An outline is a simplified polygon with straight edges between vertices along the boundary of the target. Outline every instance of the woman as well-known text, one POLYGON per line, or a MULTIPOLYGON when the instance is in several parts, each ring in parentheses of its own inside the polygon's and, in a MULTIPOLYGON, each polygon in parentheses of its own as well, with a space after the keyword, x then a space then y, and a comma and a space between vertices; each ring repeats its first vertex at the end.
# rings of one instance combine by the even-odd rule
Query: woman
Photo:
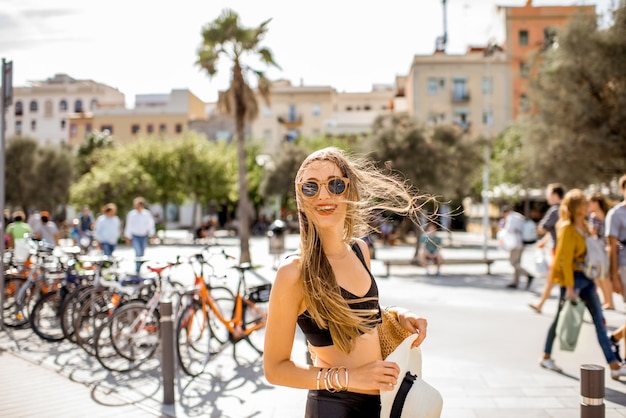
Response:
POLYGON ((99 244, 104 255, 111 256, 120 238, 121 232, 121 222, 118 216, 116 215, 117 207, 114 203, 109 203, 103 207, 101 216, 97 217, 94 235, 99 244))
MULTIPOLYGON (((265 376, 270 383, 309 390, 305 417, 380 417, 380 391, 391 390, 398 381, 399 366, 395 363, 383 361, 376 325, 380 320, 377 285, 371 274, 367 243, 354 237, 365 236, 369 216, 383 209, 396 211, 416 220, 419 204, 401 180, 379 173, 370 166, 351 161, 337 148, 326 148, 309 155, 302 164, 295 179, 301 238, 299 253, 285 259, 278 270, 271 294, 265 342, 264 363, 265 376), (297 323, 308 340, 314 365, 297 364, 290 359, 297 323), (382 198, 392 203, 384 205, 382 198)), ((427 320, 412 313, 396 308, 390 308, 404 329, 417 334, 412 347, 418 347, 426 336, 427 320)))
MULTIPOLYGON (((589 198, 589 225, 591 235, 602 242, 605 248, 607 244, 605 233, 605 225, 606 215, 610 208, 610 204, 606 197, 599 192, 595 192, 589 198)), ((611 282, 608 278, 610 272, 606 271, 599 277, 595 277, 596 283, 602 294, 602 299, 604 303, 602 307, 607 310, 614 310, 613 295, 613 290, 611 282)), ((608 253, 607 255, 607 266, 608 264, 608 253)))
POLYGON ((622 367, 614 353, 603 322, 602 308, 597 293, 595 284, 593 280, 585 276, 582 270, 586 252, 585 237, 590 233, 586 221, 588 210, 588 201, 584 193, 579 189, 572 189, 565 196, 559 208, 559 220, 557 224, 557 242, 553 266, 551 270, 550 279, 560 284, 560 299, 556 316, 548 331, 543 357, 540 363, 541 367, 560 372, 561 370, 554 362, 551 357, 552 348, 556 335, 556 328, 560 313, 566 299, 575 300, 579 298, 584 302, 592 317, 596 330, 597 338, 610 369, 611 377, 616 380, 622 377, 626 377, 626 366, 622 367))

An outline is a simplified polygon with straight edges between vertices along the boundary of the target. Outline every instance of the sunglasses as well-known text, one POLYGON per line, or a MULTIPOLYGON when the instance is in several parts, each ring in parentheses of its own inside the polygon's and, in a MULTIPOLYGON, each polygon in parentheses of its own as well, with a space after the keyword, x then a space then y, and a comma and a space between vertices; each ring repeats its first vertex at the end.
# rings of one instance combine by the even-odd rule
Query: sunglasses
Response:
POLYGON ((307 197, 312 198, 318 195, 321 189, 321 186, 324 185, 329 193, 330 194, 337 196, 343 195, 346 191, 349 183, 349 179, 341 177, 333 177, 323 182, 315 180, 308 180, 304 182, 300 183, 300 189, 303 195, 307 197))

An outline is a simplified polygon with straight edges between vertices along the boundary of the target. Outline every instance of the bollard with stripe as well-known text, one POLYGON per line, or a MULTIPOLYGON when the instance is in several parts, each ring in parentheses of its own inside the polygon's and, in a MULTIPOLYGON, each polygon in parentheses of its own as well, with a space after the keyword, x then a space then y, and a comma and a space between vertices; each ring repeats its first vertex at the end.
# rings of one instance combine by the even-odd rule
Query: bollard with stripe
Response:
POLYGON ((604 402, 605 392, 605 370, 603 366, 589 364, 581 365, 581 401, 580 418, 605 418, 605 406, 604 402))
POLYGON ((163 385, 163 404, 168 405, 173 404, 175 400, 174 391, 174 337, 173 326, 172 303, 170 300, 165 300, 160 303, 161 319, 160 317, 161 329, 161 351, 162 357, 161 362, 163 385))

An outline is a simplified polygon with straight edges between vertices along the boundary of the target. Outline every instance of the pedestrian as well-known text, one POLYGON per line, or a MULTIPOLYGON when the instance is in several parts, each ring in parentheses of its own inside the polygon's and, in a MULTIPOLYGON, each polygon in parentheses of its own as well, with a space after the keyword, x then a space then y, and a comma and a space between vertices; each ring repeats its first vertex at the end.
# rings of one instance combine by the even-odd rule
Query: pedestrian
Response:
POLYGON ((16 240, 23 240, 27 236, 33 232, 29 224, 25 222, 25 215, 23 211, 14 211, 12 215, 12 219, 13 221, 6 226, 5 233, 8 239, 7 242, 7 248, 14 248, 16 240))
POLYGON ((526 289, 530 289, 534 276, 521 266, 522 255, 525 247, 522 237, 522 227, 525 220, 525 217, 508 206, 502 207, 502 217, 504 221, 503 233, 501 234, 504 244, 505 250, 509 251, 509 260, 514 270, 513 279, 506 287, 509 288, 518 288, 520 276, 527 276, 526 289))
POLYGON ((119 218, 116 214, 117 210, 117 206, 113 203, 108 203, 103 207, 101 215, 96 219, 95 226, 95 230, 94 234, 104 255, 111 256, 119 240, 121 233, 121 223, 119 218))
MULTIPOLYGON (((285 258, 278 270, 270 298, 266 331, 264 357, 265 376, 270 383, 309 390, 304 417, 380 417, 380 392, 391 390, 401 380, 397 363, 383 361, 377 327, 381 319, 377 285, 370 271, 370 262, 367 244, 358 238, 367 234, 369 210, 384 210, 400 212, 417 222, 420 198, 404 188, 402 181, 381 173, 370 165, 362 165, 336 148, 326 148, 315 152, 305 158, 296 175, 296 197, 300 226, 300 245, 298 253, 285 258), (294 363, 291 355, 297 323, 309 343, 313 365, 294 363), (400 202, 402 207, 387 206, 385 202, 400 202)), ((397 308, 388 308, 398 319, 403 328, 418 335, 412 345, 419 346, 426 336, 427 321, 413 313, 397 308)))
MULTIPOLYGON (((595 192, 589 196, 589 208, 588 223, 590 228, 590 232, 593 237, 601 242, 603 248, 607 248, 607 241, 605 232, 606 216, 610 208, 610 201, 600 192, 595 192)), ((613 301, 613 291, 609 275, 609 271, 602 271, 600 277, 594 277, 596 284, 599 289, 602 296, 603 309, 608 310, 614 310, 615 308, 613 301)))
POLYGON ((91 235, 93 228, 94 220, 90 209, 88 205, 84 205, 82 209, 81 214, 79 217, 80 225, 80 233, 82 237, 89 236, 91 235))
POLYGON ((616 380, 622 377, 626 377, 626 366, 622 367, 612 348, 605 325, 601 305, 593 279, 585 276, 582 267, 584 263, 586 251, 585 237, 589 235, 588 225, 586 221, 588 210, 588 200, 583 191, 579 189, 572 189, 564 197, 559 210, 559 220, 556 227, 558 232, 554 263, 550 272, 550 279, 560 285, 560 297, 556 315, 549 328, 544 348, 543 357, 540 362, 541 367, 560 372, 561 370, 555 363, 551 356, 553 345, 556 335, 556 329, 560 314, 566 300, 582 300, 590 313, 596 330, 597 338, 606 360, 609 365, 611 377, 616 380))
POLYGON ((41 211, 39 215, 41 223, 33 232, 35 238, 39 240, 52 246, 58 246, 58 241, 60 236, 58 228, 54 222, 50 218, 49 212, 45 211, 41 211))
MULTIPOLYGON (((559 217, 559 210, 561 202, 565 194, 565 187, 559 183, 552 183, 547 186, 546 191, 546 198, 547 202, 550 206, 538 224, 538 233, 544 236, 537 242, 537 249, 544 250, 549 243, 552 247, 550 251, 548 270, 545 277, 550 277, 551 262, 553 262, 557 236, 556 231, 556 227, 559 217)), ((543 305, 550 296, 554 283, 550 280, 546 280, 539 300, 536 304, 529 303, 529 307, 538 313, 541 313, 543 305)))
POLYGON ((428 263, 434 263, 436 266, 436 275, 440 276, 440 267, 443 261, 440 249, 441 249, 442 241, 441 237, 437 236, 437 226, 431 222, 427 224, 425 233, 421 235, 419 240, 418 259, 420 265, 426 268, 426 273, 428 276, 428 263))
MULTIPOLYGON (((124 232, 124 236, 127 244, 132 244, 137 259, 143 258, 147 246, 149 238, 155 235, 155 224, 151 213, 145 206, 145 201, 143 197, 138 197, 133 200, 133 205, 134 209, 127 214, 124 232)), ((136 260, 136 273, 139 273, 143 261, 141 260, 136 260)))
MULTIPOLYGON (((623 200, 614 206, 608 211, 606 219, 606 233, 608 246, 609 262, 609 273, 614 291, 622 296, 625 303, 626 301, 626 173, 618 181, 623 200)), ((619 357, 619 348, 618 343, 622 338, 626 347, 626 324, 624 324, 609 337, 619 357)), ((626 358, 625 352, 621 358, 626 358)))
POLYGON ((383 243, 383 245, 391 245, 392 241, 393 225, 390 220, 386 219, 382 219, 381 222, 380 227, 381 239, 383 243))

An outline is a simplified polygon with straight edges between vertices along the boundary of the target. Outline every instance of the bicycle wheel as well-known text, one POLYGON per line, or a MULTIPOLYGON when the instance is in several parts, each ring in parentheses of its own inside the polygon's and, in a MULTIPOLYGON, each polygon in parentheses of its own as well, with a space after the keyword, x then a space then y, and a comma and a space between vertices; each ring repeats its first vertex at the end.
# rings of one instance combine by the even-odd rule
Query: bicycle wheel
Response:
POLYGON ((114 294, 106 289, 92 287, 83 293, 76 303, 77 307, 74 317, 74 335, 76 343, 85 350, 89 355, 96 355, 95 342, 96 333, 99 329, 109 317, 113 314, 115 307, 114 298, 114 294))
POLYGON ((82 295, 94 286, 92 285, 78 286, 67 296, 63 302, 61 309, 61 328, 66 339, 76 343, 75 329, 74 326, 76 316, 80 308, 80 302, 82 295))
POLYGON ((245 339, 256 352, 261 355, 263 354, 265 337, 265 325, 267 321, 267 314, 268 302, 254 302, 248 299, 244 299, 244 309, 243 313, 244 331, 247 335, 245 339))
POLYGON ((6 278, 4 287, 3 320, 4 325, 14 328, 21 328, 29 325, 28 318, 28 312, 27 305, 25 301, 30 299, 30 295, 33 289, 30 286, 24 290, 23 298, 21 295, 22 287, 27 284, 27 280, 25 278, 17 277, 6 278))
MULTIPOLYGON (((212 287, 209 291, 218 311, 226 321, 232 317, 234 309, 235 297, 232 291, 226 287, 212 287)), ((230 334, 229 330, 226 326, 213 311, 209 316, 209 324, 211 328, 211 333, 214 340, 213 344, 219 346, 215 349, 218 349, 220 345, 224 344, 230 340, 230 334)))
POLYGON ((61 326, 61 311, 62 299, 60 291, 52 291, 43 295, 35 304, 29 318, 30 325, 33 331, 41 338, 47 341, 59 341, 63 339, 64 335, 61 326))
POLYGON ((160 317, 158 311, 143 303, 130 303, 121 307, 114 312, 108 325, 110 329, 112 343, 117 353, 131 361, 141 362, 151 357, 160 345, 160 317))
POLYGON ((193 300, 192 302, 182 307, 176 323, 176 350, 180 366, 185 373, 191 376, 197 376, 203 372, 212 354, 211 343, 212 333, 210 323, 210 310, 204 309, 202 303, 197 300, 193 300))

